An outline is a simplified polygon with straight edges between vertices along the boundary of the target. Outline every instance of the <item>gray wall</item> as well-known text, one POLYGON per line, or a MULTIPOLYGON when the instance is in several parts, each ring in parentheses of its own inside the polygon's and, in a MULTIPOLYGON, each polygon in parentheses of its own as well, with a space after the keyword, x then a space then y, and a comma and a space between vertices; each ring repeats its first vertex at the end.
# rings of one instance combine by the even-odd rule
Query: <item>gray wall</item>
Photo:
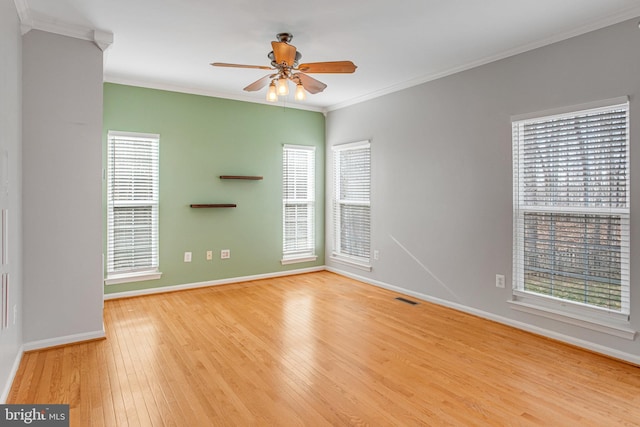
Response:
POLYGON ((101 154, 103 53, 94 43, 40 31, 32 30, 23 36, 23 167, 24 275, 24 333, 25 349, 36 342, 39 346, 95 337, 103 333, 102 312, 102 245, 101 154))
POLYGON ((22 259, 21 234, 21 103, 21 37, 16 9, 12 0, 0 0, 0 157, 6 150, 9 161, 7 167, 9 182, 8 193, 0 186, 0 209, 8 209, 10 218, 8 231, 10 255, 8 265, 0 267, 0 272, 10 274, 9 328, 0 332, 0 402, 4 402, 8 394, 11 380, 17 366, 18 357, 21 353, 22 337, 22 272, 21 263, 22 259), (15 305, 17 312, 14 324, 13 311, 15 305))
MULTIPOLYGON (((631 163, 632 189, 639 185, 640 167, 640 32, 635 19, 623 23, 330 113, 327 119, 327 165, 331 167, 331 145, 371 138, 372 156, 372 249, 380 250, 380 259, 373 262, 373 271, 369 273, 332 263, 329 257, 333 245, 332 228, 327 224, 327 265, 384 286, 395 286, 413 294, 432 298, 514 324, 519 322, 554 336, 568 337, 574 343, 592 343, 591 347, 622 356, 640 354, 640 342, 627 340, 515 311, 507 303, 511 296, 510 286, 504 289, 495 288, 495 274, 505 274, 510 285, 512 268, 512 161, 510 116, 627 95, 631 96, 631 163)), ((632 262, 631 327, 640 330, 640 262, 632 262)), ((640 250, 640 193, 633 191, 631 208, 632 260, 640 250)), ((332 187, 327 180, 327 208, 331 207, 332 187)), ((329 169, 325 176, 333 177, 329 169)))

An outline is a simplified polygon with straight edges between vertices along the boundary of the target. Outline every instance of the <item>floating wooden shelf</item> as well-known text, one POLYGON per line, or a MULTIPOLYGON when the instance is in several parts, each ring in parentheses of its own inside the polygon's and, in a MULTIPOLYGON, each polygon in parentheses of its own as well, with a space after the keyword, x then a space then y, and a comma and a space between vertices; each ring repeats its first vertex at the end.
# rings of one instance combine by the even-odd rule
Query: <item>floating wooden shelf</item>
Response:
POLYGON ((240 176, 226 175, 222 175, 221 174, 220 179, 229 180, 261 180, 264 178, 261 176, 240 176))
POLYGON ((234 208, 238 206, 235 204, 191 204, 190 207, 193 208, 234 208))

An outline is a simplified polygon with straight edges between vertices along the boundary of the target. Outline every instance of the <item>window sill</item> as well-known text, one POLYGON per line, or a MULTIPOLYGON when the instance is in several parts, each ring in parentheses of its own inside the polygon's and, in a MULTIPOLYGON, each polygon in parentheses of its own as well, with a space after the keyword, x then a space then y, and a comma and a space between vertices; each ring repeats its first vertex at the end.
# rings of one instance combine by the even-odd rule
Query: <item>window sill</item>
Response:
POLYGON ((512 309, 519 311, 544 317, 550 319, 581 327, 585 328, 632 341, 635 339, 636 331, 630 328, 629 322, 613 321, 606 321, 603 319, 597 319, 573 313, 569 313, 551 308, 519 301, 507 301, 511 306, 512 309))
POLYGON ((355 268, 365 271, 372 271, 372 267, 370 264, 356 261, 348 258, 341 257, 336 255, 333 255, 330 257, 331 261, 346 265, 355 268))
POLYGON ((161 272, 153 271, 155 272, 146 271, 144 272, 117 274, 109 275, 104 281, 104 285, 112 285, 133 282, 152 280, 156 280, 161 278, 162 274, 161 272))
POLYGON ((307 262, 315 261, 317 260, 317 256, 313 255, 308 255, 304 256, 294 257, 288 258, 284 258, 281 260, 281 264, 284 265, 307 262))

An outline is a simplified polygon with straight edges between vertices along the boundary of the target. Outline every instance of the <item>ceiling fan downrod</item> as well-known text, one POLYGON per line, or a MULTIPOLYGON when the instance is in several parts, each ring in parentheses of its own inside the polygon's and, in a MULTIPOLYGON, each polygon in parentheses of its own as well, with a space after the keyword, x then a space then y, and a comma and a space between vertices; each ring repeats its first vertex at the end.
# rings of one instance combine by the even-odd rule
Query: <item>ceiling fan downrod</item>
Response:
POLYGON ((293 36, 293 34, 284 32, 285 33, 278 33, 276 36, 276 40, 280 42, 283 42, 288 43, 292 40, 293 36))

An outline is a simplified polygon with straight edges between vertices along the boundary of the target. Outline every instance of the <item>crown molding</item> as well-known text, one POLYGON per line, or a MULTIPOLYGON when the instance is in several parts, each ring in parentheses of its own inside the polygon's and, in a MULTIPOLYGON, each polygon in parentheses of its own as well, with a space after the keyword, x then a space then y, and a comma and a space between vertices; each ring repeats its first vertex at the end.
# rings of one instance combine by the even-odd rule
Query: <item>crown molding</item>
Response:
POLYGON ((458 73, 516 55, 591 32, 632 19, 640 17, 640 6, 634 6, 613 15, 608 16, 598 20, 563 33, 558 34, 548 38, 524 45, 489 56, 440 72, 407 81, 394 85, 327 107, 328 112, 337 110, 409 88, 458 73))
POLYGON ((34 29, 88 41, 95 43, 97 47, 104 51, 113 43, 114 38, 111 32, 55 20, 49 16, 32 11, 29 6, 27 0, 14 0, 15 5, 21 24, 21 32, 23 35, 34 29))
POLYGON ((197 88, 188 87, 158 82, 152 82, 133 78, 104 74, 104 82, 137 87, 189 94, 205 96, 218 98, 266 105, 274 107, 295 109, 316 112, 325 113, 324 108, 307 104, 280 101, 275 103, 253 97, 232 94, 197 88))
POLYGON ((92 41, 104 52, 112 43, 113 45, 114 37, 113 33, 106 31, 97 29, 93 31, 91 42, 92 41))
POLYGON ((27 0, 14 0, 15 7, 21 24, 21 34, 23 35, 29 31, 33 28, 33 22, 28 4, 27 5, 27 0))

